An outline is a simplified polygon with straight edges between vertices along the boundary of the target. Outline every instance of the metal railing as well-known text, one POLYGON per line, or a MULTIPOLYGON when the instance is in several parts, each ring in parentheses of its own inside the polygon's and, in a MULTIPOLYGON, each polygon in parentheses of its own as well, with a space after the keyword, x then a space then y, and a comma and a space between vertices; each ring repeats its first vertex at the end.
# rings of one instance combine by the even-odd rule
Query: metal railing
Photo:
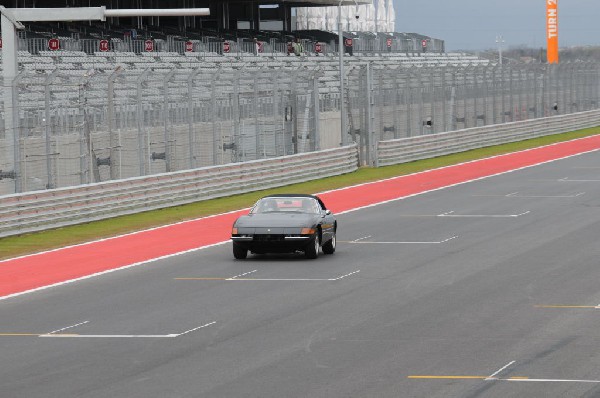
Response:
MULTIPOLYGON (((252 38, 239 38, 234 40, 220 37, 203 36, 201 39, 183 40, 179 37, 169 36, 165 38, 137 37, 126 36, 116 37, 107 36, 103 38, 91 38, 81 39, 77 37, 51 37, 19 38, 18 43, 19 50, 28 51, 33 54, 37 54, 41 51, 55 50, 80 51, 90 54, 106 51, 131 52, 139 54, 150 52, 175 52, 181 54, 188 52, 204 55, 229 53, 237 55, 246 54, 253 54, 255 50, 252 38), (191 48, 185 45, 188 41, 192 43, 191 48)), ((352 53, 444 53, 444 40, 429 38, 424 38, 427 44, 423 47, 422 38, 405 34, 391 35, 378 35, 374 34, 370 37, 364 36, 353 38, 352 53)), ((333 55, 337 50, 337 40, 323 42, 313 39, 301 39, 305 53, 316 53, 315 44, 320 43, 322 47, 321 53, 333 55)), ((262 41, 263 53, 274 55, 288 54, 288 46, 292 42, 274 38, 262 41)))
POLYGON ((553 134, 557 134, 592 127, 600 126, 600 110, 522 121, 514 122, 504 124, 480 127, 476 127, 449 132, 392 140, 378 141, 375 162, 378 166, 384 166, 420 160, 484 147, 529 139, 553 134))

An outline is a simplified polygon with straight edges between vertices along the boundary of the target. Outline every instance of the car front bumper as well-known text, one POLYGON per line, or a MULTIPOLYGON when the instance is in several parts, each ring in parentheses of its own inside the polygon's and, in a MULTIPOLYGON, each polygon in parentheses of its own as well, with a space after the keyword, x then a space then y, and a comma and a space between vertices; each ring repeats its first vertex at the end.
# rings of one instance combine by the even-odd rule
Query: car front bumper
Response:
POLYGON ((298 251, 302 251, 307 247, 314 237, 314 235, 298 235, 294 236, 280 235, 257 235, 232 236, 231 238, 234 243, 254 253, 282 253, 298 251))

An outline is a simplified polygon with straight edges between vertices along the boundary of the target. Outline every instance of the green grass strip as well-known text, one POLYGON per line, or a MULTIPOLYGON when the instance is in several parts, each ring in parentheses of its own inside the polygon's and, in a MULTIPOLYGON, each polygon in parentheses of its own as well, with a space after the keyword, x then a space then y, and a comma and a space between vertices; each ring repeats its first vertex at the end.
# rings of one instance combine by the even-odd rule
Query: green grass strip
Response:
POLYGON ((600 134, 600 126, 582 130, 478 149, 434 158, 378 168, 363 167, 352 173, 283 187, 209 200, 109 219, 16 236, 0 238, 0 259, 5 259, 118 235, 205 216, 250 207, 258 199, 268 194, 292 192, 297 193, 314 193, 422 171, 488 157, 580 138, 593 135, 600 134))

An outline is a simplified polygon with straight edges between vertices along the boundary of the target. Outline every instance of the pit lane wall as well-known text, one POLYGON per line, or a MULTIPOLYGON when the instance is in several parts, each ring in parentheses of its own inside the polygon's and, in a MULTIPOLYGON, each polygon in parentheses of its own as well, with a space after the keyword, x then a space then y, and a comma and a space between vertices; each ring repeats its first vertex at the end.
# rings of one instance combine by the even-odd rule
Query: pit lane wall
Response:
POLYGON ((191 170, 118 180, 72 187, 0 196, 0 237, 4 237, 82 223, 216 198, 271 188, 352 172, 358 169, 358 152, 356 144, 346 147, 218 166, 205 167, 191 170))
POLYGON ((600 110, 583 112, 496 125, 471 128, 435 134, 417 136, 391 140, 379 141, 376 145, 373 165, 377 167, 409 162, 495 145, 525 140, 543 136, 568 132, 586 128, 600 126, 600 110))

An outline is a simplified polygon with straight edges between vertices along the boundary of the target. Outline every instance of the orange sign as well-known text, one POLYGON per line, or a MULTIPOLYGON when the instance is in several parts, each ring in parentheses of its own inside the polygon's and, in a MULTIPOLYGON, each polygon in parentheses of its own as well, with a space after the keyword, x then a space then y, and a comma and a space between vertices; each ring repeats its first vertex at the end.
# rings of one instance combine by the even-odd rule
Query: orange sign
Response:
POLYGON ((558 39, 558 0, 546 0, 546 25, 547 47, 547 62, 550 64, 559 62, 558 39))

